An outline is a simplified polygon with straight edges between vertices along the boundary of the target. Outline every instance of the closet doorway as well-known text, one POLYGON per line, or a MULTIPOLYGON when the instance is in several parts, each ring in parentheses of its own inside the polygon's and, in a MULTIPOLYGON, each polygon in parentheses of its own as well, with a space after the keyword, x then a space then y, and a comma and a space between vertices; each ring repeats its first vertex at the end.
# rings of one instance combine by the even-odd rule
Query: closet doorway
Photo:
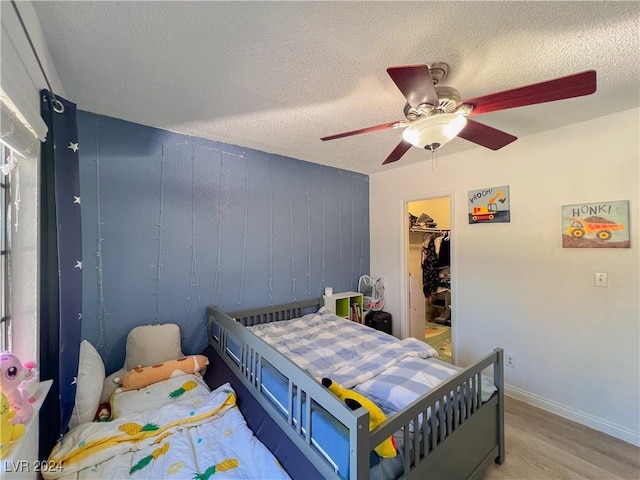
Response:
POLYGON ((406 202, 406 213, 408 234, 407 257, 407 272, 409 276, 409 315, 411 336, 426 342, 436 350, 441 360, 452 363, 453 355, 451 284, 451 247, 452 233, 451 229, 452 217, 451 196, 438 197, 406 202))

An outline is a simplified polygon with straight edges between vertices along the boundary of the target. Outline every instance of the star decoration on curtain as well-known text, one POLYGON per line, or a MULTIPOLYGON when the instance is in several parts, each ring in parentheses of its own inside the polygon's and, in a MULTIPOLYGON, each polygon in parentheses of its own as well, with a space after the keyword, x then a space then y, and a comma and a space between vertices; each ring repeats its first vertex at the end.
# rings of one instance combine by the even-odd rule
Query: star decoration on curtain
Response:
POLYGON ((51 168, 51 176, 43 179, 52 193, 63 192, 52 199, 55 205, 46 215, 47 224, 52 226, 49 232, 43 233, 43 241, 53 246, 43 265, 51 260, 52 268, 46 270, 47 275, 58 273, 57 285, 49 285, 43 293, 49 298, 56 298, 59 305, 55 314, 48 315, 49 328, 57 333, 57 341, 42 349, 41 363, 48 366, 47 378, 52 378, 59 387, 57 392, 60 410, 47 418, 47 428, 43 430, 42 445, 53 447, 54 435, 66 432, 74 404, 75 396, 79 381, 78 366, 82 327, 82 321, 78 313, 82 311, 82 243, 79 172, 79 150, 76 105, 43 90, 45 105, 43 115, 51 140, 42 146, 43 161, 51 168), (77 269, 79 274, 72 271, 77 269))

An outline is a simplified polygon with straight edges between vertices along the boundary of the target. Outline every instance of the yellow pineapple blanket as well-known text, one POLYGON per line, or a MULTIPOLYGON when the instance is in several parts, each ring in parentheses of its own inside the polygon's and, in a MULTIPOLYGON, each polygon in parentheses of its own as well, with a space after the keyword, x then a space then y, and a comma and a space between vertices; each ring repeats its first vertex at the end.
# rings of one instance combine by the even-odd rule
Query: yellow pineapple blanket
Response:
MULTIPOLYGON (((66 434, 51 452, 48 464, 52 467, 42 474, 45 479, 62 478, 161 478, 206 480, 216 472, 216 479, 226 472, 246 478, 262 478, 265 469, 276 478, 289 478, 271 453, 253 436, 236 406, 235 393, 228 383, 210 393, 191 397, 178 402, 176 397, 160 408, 145 410, 123 415, 109 422, 93 422, 81 425, 66 434)), ((165 388, 172 391, 194 389, 192 385, 181 386, 171 383, 165 388)), ((178 383, 186 381, 184 376, 178 383)))

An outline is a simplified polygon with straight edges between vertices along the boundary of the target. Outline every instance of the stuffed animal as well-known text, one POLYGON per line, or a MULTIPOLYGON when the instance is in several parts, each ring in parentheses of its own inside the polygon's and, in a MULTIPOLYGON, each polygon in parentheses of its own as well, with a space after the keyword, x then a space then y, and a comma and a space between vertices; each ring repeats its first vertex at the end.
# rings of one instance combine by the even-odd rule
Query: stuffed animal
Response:
MULTIPOLYGON (((362 395, 352 390, 345 389, 337 383, 328 378, 322 378, 322 384, 326 387, 348 406, 352 411, 363 406, 369 413, 369 429, 372 430, 377 426, 386 420, 386 417, 380 408, 371 401, 362 395)), ((394 458, 397 454, 395 439, 391 436, 378 445, 374 450, 381 458, 394 458)))
POLYGON ((94 421, 101 422, 107 422, 111 420, 111 407, 109 402, 100 403, 95 415, 94 421))
POLYGON ((6 397, 9 402, 11 407, 16 413, 12 420, 14 425, 20 423, 27 423, 33 412, 33 408, 29 400, 29 395, 21 386, 22 382, 27 379, 29 375, 29 371, 23 366, 18 357, 8 352, 3 352, 0 356, 0 390, 6 397))
POLYGON ((146 367, 138 366, 131 370, 121 379, 116 378, 115 382, 121 384, 121 391, 133 390, 143 388, 154 383, 169 379, 176 376, 194 373, 198 374, 202 370, 208 365, 208 357, 201 355, 193 355, 175 360, 167 361, 154 365, 146 367))
POLYGON ((20 386, 20 389, 25 392, 28 399, 28 402, 32 404, 36 401, 36 394, 38 390, 39 386, 39 371, 36 366, 35 362, 24 362, 23 366, 27 371, 27 377, 20 386))
POLYGON ((0 393, 0 458, 2 458, 8 454, 10 443, 17 440, 22 437, 25 431, 25 426, 22 424, 13 424, 12 419, 16 412, 10 409, 10 404, 7 398, 4 394, 0 393))

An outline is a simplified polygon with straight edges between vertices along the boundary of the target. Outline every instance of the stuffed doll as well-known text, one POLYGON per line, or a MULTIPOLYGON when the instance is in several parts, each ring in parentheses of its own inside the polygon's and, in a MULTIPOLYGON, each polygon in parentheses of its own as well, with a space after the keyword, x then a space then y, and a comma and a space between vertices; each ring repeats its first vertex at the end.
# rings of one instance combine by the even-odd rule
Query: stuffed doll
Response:
POLYGON ((12 420, 12 424, 27 423, 33 412, 33 408, 28 398, 28 394, 21 386, 22 382, 28 378, 29 372, 22 364, 16 356, 8 352, 3 352, 0 356, 0 390, 6 397, 9 402, 11 407, 16 413, 12 420))
POLYGON ((175 360, 167 361, 154 365, 145 367, 137 366, 124 375, 121 379, 116 377, 115 382, 121 385, 120 390, 125 391, 143 388, 154 383, 169 379, 177 376, 191 374, 199 374, 207 366, 209 362, 207 357, 202 355, 192 355, 175 360))
POLYGON ((4 394, 0 393, 0 458, 2 458, 8 454, 10 443, 22 437, 26 427, 22 424, 12 424, 12 418, 15 414, 15 411, 10 409, 10 404, 7 398, 4 394))
MULTIPOLYGON (((348 406, 351 410, 355 410, 361 407, 365 408, 369 413, 369 429, 372 430, 377 426, 386 420, 386 417, 380 408, 371 401, 362 395, 352 390, 345 389, 337 383, 328 378, 322 378, 322 384, 326 387, 348 406)), ((391 436, 378 445, 374 450, 381 458, 394 458, 397 453, 395 439, 391 436)))
POLYGON ((102 422, 107 422, 111 420, 111 407, 109 402, 100 403, 93 421, 102 422))

